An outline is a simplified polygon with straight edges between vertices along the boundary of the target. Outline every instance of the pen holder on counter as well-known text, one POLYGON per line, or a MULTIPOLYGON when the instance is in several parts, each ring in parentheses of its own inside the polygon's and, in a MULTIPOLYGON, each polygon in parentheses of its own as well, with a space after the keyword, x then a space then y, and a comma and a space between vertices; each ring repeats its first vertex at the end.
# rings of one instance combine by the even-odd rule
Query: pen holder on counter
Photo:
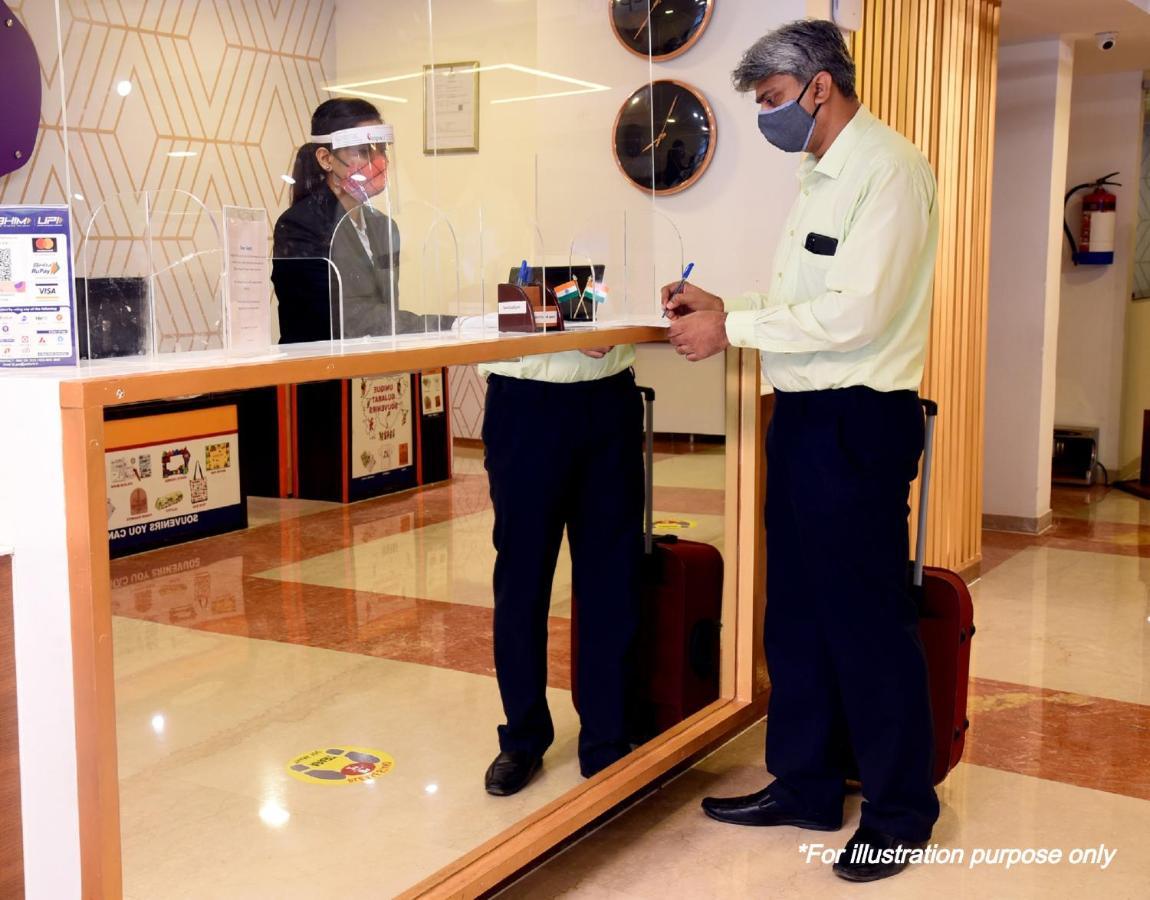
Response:
POLYGON ((562 313, 553 290, 548 287, 544 293, 540 285, 520 285, 501 283, 498 287, 497 299, 498 307, 498 331, 503 332, 531 333, 563 330, 564 324, 562 313))

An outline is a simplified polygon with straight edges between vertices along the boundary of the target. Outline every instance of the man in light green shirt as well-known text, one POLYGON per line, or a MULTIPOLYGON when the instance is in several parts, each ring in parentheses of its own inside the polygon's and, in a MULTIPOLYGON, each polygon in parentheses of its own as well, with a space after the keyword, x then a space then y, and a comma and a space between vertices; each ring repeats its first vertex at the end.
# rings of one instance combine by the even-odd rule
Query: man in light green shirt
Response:
POLYGON ((938 224, 935 178, 926 159, 909 141, 876 119, 856 98, 854 65, 839 30, 830 22, 800 20, 768 34, 748 50, 733 77, 739 91, 754 91, 762 136, 781 150, 806 153, 799 167, 800 192, 790 212, 763 291, 727 301, 693 286, 674 296, 674 284, 663 289, 671 343, 689 360, 700 360, 733 346, 759 349, 765 376, 777 393, 768 436, 767 540, 769 580, 764 642, 772 685, 768 714, 767 766, 776 780, 754 795, 703 800, 705 813, 720 821, 745 825, 790 825, 832 831, 842 825, 844 781, 858 773, 864 795, 861 823, 833 871, 849 881, 870 881, 898 873, 907 863, 880 851, 919 847, 929 840, 939 809, 931 778, 934 750, 926 668, 908 576, 907 500, 923 445, 923 414, 918 395, 926 352, 938 224))
POLYGON ((629 653, 638 626, 639 570, 642 555, 643 465, 643 405, 631 368, 636 354, 630 345, 532 356, 480 366, 488 381, 482 435, 495 522, 492 535, 497 554, 494 572, 494 653, 497 679, 506 720, 498 729, 500 751, 485 775, 485 789, 494 796, 508 796, 524 788, 536 774, 555 735, 547 701, 548 616, 554 571, 565 529, 570 544, 573 592, 578 599, 576 652, 580 723, 578 753, 582 775, 590 777, 629 753, 625 703, 629 653))
POLYGON ((588 351, 567 351, 556 353, 525 356, 519 359, 482 364, 477 369, 486 378, 493 374, 505 377, 561 384, 588 382, 611 377, 632 368, 636 359, 633 345, 622 345, 614 347, 588 351))

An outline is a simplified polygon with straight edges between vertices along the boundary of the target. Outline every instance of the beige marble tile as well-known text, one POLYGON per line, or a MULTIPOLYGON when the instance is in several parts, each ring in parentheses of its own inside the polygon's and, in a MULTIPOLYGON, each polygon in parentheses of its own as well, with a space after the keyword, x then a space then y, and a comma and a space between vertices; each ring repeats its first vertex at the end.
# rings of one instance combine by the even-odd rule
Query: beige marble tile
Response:
POLYGON ((477 448, 454 446, 453 470, 454 474, 468 474, 481 475, 485 474, 484 463, 484 454, 482 448, 477 448))
POLYGON ((1077 898, 1081 897, 1142 898, 1150 878, 1150 863, 1141 849, 1150 820, 1150 802, 960 763, 939 792, 944 809, 933 839, 944 847, 965 849, 965 865, 920 865, 878 886, 852 885, 842 882, 820 861, 807 862, 798 848, 805 842, 818 842, 834 849, 843 846, 858 823, 858 798, 849 799, 846 826, 838 833, 811 833, 794 828, 760 829, 730 826, 708 820, 697 807, 707 794, 732 795, 760 788, 768 781, 761 762, 763 726, 759 725, 637 806, 501 894, 501 898, 600 897, 778 898, 822 896, 852 898, 865 894, 890 898, 1077 898), (1119 851, 1108 869, 1072 865, 968 868, 974 850, 998 847, 1095 848, 1102 844, 1119 851))
POLYGON ((249 528, 254 528, 283 521, 302 517, 342 506, 342 504, 330 502, 289 498, 269 498, 252 496, 248 498, 248 512, 249 528))
POLYGON ((117 620, 117 698, 126 891, 140 897, 387 896, 419 880, 582 782, 576 759, 577 720, 567 691, 551 690, 549 698, 558 736, 545 761, 544 773, 527 790, 511 798, 490 798, 483 790, 483 773, 497 751, 495 728, 502 716, 494 679, 455 671, 300 646, 203 633, 145 622, 117 620), (292 758, 311 749, 337 748, 341 743, 381 750, 395 758, 395 768, 369 785, 304 784, 285 771, 292 758), (164 884, 178 885, 176 894, 157 889, 164 884), (287 825, 273 824, 287 813, 287 825))
MULTIPOLYGON (((489 607, 493 604, 491 576, 496 556, 491 537, 495 514, 488 510, 379 539, 355 543, 347 548, 309 558, 297 563, 258 573, 258 577, 489 607)), ((565 540, 558 559, 553 586, 553 597, 562 602, 571 592, 569 554, 565 540)))
POLYGON ((1150 502, 1112 488, 1101 500, 1084 491, 1071 493, 1068 489, 1061 491, 1056 509, 1056 515, 1105 522, 1142 525, 1150 526, 1150 502), (1080 499, 1081 503, 1073 503, 1074 499, 1080 499))
MULTIPOLYGON (((241 900, 258 897, 311 898, 325 895, 325 882, 343 866, 362 862, 362 853, 376 858, 383 841, 349 832, 335 820, 294 813, 286 813, 274 795, 258 800, 170 778, 141 779, 121 791, 121 813, 124 895, 169 900, 200 900, 205 897, 241 900), (281 824, 270 826, 264 819, 281 824)), ((365 888, 371 889, 371 876, 364 872, 365 888)))
POLYGON ((972 671, 976 676, 1138 703, 1150 703, 1150 559, 1035 547, 1026 549, 989 572, 974 587, 976 635, 972 648, 972 671))
POLYGON ((654 474, 656 486, 702 488, 723 490, 725 486, 725 448, 720 446, 706 448, 696 453, 679 454, 656 460, 654 474))
MULTIPOLYGON (((495 515, 490 509, 477 513, 379 539, 354 544, 349 548, 312 557, 297 563, 257 573, 260 577, 308 584, 490 607, 493 602, 491 575, 497 555, 490 539, 495 515)), ((686 539, 708 542, 723 548, 723 517, 659 508, 654 511, 655 519, 690 521, 692 528, 673 531, 686 539)), ((553 577, 551 615, 569 617, 572 586, 569 544, 564 536, 553 577)))

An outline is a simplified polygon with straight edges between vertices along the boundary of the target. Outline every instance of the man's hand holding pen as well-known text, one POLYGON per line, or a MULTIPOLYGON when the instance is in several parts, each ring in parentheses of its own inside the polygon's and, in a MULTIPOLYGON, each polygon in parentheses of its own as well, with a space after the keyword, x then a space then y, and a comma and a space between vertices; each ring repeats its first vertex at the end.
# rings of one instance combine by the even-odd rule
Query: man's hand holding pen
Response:
POLYGON ((666 317, 673 321, 694 312, 707 310, 716 311, 724 311, 724 305, 721 298, 705 291, 690 283, 683 283, 676 281, 662 287, 661 294, 662 306, 666 317))
POLYGON ((663 287, 661 294, 664 313, 671 321, 668 332, 670 342, 677 352, 692 362, 704 359, 723 351, 729 346, 725 326, 726 315, 722 299, 689 283, 675 282, 663 287))

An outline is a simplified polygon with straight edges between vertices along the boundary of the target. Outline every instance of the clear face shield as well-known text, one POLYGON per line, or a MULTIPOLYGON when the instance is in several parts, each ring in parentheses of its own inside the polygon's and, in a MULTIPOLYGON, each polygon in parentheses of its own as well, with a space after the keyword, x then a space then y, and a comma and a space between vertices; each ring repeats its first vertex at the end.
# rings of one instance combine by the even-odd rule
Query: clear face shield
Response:
POLYGON ((332 170, 339 182, 340 188, 357 202, 366 203, 384 192, 387 186, 390 146, 394 141, 394 129, 391 125, 378 124, 340 130, 327 135, 310 135, 309 140, 313 143, 330 146, 333 160, 332 170))

